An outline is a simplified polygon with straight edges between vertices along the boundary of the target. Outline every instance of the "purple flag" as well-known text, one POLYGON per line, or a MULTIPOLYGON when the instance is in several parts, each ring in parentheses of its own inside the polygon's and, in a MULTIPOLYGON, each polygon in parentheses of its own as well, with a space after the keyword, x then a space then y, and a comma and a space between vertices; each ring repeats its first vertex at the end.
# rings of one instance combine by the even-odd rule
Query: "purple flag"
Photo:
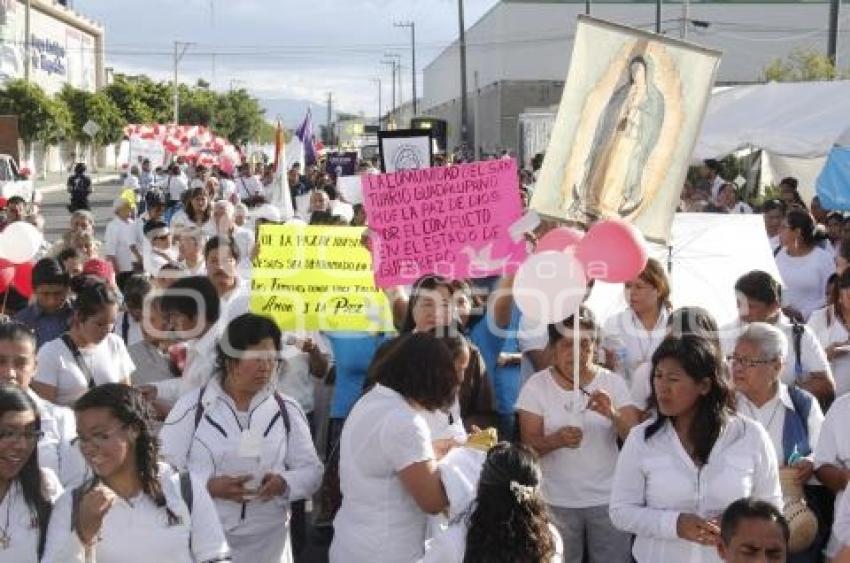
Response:
POLYGON ((300 126, 296 129, 295 133, 304 146, 304 152, 305 164, 309 165, 317 163, 317 158, 315 148, 315 136, 313 130, 311 109, 308 107, 304 120, 300 126))

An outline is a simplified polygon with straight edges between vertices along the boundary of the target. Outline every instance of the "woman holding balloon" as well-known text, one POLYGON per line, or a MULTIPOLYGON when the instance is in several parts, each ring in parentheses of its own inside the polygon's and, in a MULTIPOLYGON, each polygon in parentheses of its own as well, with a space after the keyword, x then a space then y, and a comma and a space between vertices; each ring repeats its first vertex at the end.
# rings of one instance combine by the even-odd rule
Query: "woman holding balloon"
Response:
POLYGON ((522 389, 517 404, 521 440, 540 454, 543 477, 541 492, 556 526, 564 541, 564 562, 582 563, 586 554, 590 563, 629 562, 630 538, 628 534, 615 529, 608 514, 608 504, 618 452, 616 441, 625 439, 630 429, 639 422, 639 412, 632 400, 627 386, 620 376, 594 363, 598 338, 598 328, 590 309, 580 307, 578 314, 549 326, 549 345, 553 358, 553 365, 531 377, 522 389), (574 378, 574 351, 578 348, 578 382, 574 378), (579 325, 579 342, 574 341, 575 322, 579 325))
POLYGON ((635 372, 651 362, 652 355, 667 333, 668 318, 672 308, 670 301, 671 287, 663 267, 656 259, 649 259, 641 273, 625 283, 626 298, 628 305, 626 309, 609 319, 603 329, 603 346, 606 356, 606 365, 614 369, 630 383, 635 372))

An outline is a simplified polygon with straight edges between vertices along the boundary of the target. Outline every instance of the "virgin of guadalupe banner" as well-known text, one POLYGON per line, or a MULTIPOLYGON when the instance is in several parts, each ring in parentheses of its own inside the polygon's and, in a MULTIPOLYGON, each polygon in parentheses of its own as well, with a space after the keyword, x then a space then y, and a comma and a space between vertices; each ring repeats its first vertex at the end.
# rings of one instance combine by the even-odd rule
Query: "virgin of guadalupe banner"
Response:
POLYGON ((532 200, 532 207, 543 215, 587 224, 601 218, 619 217, 632 223, 649 239, 665 243, 669 239, 672 221, 720 61, 720 52, 585 16, 579 16, 570 67, 554 128, 532 200))

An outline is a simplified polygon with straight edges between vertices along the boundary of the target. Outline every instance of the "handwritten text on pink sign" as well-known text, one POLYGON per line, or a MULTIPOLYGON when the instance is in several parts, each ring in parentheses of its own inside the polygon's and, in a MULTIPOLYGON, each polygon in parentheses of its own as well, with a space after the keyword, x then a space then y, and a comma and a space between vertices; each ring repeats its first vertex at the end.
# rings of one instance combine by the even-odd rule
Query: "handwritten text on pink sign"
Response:
POLYGON ((407 284, 426 274, 435 273, 456 279, 514 272, 526 256, 525 241, 513 241, 508 233, 508 227, 523 215, 518 188, 516 161, 502 159, 446 167, 399 171, 391 174, 362 176, 364 197, 369 227, 378 237, 373 243, 376 284, 381 287, 407 284))

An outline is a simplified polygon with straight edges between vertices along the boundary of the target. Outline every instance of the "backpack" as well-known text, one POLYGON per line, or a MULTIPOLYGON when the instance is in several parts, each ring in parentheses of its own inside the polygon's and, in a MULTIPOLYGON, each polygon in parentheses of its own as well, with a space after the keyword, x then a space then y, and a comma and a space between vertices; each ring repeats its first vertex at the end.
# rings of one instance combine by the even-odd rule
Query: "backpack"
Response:
MULTIPOLYGON (((273 395, 279 409, 278 413, 273 417, 263 434, 265 438, 278 418, 282 418, 285 430, 285 434, 287 441, 291 430, 291 423, 288 411, 285 406, 285 399, 276 390, 273 395)), ((201 389, 195 407, 195 412, 193 434, 196 432, 201 421, 205 416, 205 408, 203 404, 203 397, 207 387, 205 384, 201 389)), ((224 434, 223 429, 209 417, 206 418, 208 422, 224 434)))

